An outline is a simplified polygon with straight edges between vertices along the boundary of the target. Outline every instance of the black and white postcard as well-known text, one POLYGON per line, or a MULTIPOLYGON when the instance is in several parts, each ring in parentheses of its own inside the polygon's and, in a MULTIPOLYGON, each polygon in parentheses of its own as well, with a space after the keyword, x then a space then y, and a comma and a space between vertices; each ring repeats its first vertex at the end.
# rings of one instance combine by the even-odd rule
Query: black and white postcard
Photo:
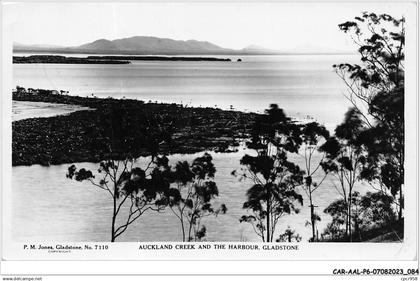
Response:
MULTIPOLYGON (((120 261, 181 260, 354 261, 361 261, 358 267, 370 271, 369 261, 389 261, 378 265, 376 274, 418 274, 418 1, 332 2, 3 2, 2 9, 2 232, 2 259, 6 261, 33 260, 116 260, 120 261), (391 261, 408 262, 402 266, 391 265, 391 261)), ((323 267, 323 274, 347 274, 329 267, 323 267)), ((287 269, 271 268, 270 274, 284 273, 287 269)), ((311 264, 305 272, 318 270, 311 264)))

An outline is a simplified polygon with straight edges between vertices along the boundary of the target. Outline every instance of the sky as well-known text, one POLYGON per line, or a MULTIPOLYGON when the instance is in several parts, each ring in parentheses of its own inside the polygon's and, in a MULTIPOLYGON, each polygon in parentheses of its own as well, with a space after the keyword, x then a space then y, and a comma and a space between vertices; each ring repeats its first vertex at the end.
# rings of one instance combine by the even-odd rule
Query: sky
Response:
POLYGON ((15 42, 27 44, 49 44, 63 46, 76 46, 102 38, 110 40, 135 36, 152 36, 182 40, 194 39, 211 42, 224 48, 240 49, 253 44, 274 50, 317 51, 354 51, 354 45, 344 33, 338 30, 338 24, 352 19, 363 11, 390 14, 397 17, 403 16, 408 9, 413 8, 412 3, 364 3, 358 2, 344 3, 272 2, 261 3, 253 2, 208 3, 176 2, 135 3, 131 2, 121 3, 7 3, 5 9, 5 22, 15 42))

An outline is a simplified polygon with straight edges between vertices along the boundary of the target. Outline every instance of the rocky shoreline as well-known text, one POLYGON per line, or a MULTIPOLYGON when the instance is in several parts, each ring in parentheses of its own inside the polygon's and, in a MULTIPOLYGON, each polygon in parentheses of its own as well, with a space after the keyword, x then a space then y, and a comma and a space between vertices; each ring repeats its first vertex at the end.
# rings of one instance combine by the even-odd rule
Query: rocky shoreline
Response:
POLYGON ((198 57, 200 56, 194 57, 172 56, 88 56, 87 59, 98 60, 102 60, 106 59, 111 60, 120 60, 141 61, 224 61, 229 62, 232 60, 228 58, 205 57, 198 57))
MULTIPOLYGON (((67 104, 78 105, 96 110, 82 110, 67 115, 43 118, 33 118, 12 122, 12 166, 38 164, 48 166, 48 165, 81 162, 98 162, 109 157, 109 151, 106 144, 108 140, 106 133, 109 129, 103 119, 107 111, 111 108, 117 108, 124 120, 135 120, 129 129, 135 132, 136 128, 142 128, 145 114, 161 120, 159 126, 170 129, 171 139, 170 144, 161 144, 161 153, 172 154, 177 153, 186 154, 209 150, 221 152, 228 152, 235 151, 232 147, 238 146, 239 142, 248 137, 256 114, 222 110, 214 108, 203 108, 185 107, 179 104, 145 103, 139 100, 71 96, 54 91, 38 89, 26 89, 19 87, 13 93, 13 100, 67 104)), ((147 142, 134 151, 130 151, 130 155, 134 157, 151 155, 147 142)), ((115 159, 122 159, 127 156, 127 151, 119 150, 114 150, 111 157, 115 159)))
POLYGON ((32 55, 30 56, 13 56, 13 63, 16 64, 46 63, 53 64, 130 64, 130 61, 216 61, 229 62, 232 60, 228 58, 204 57, 180 57, 158 56, 99 56, 77 57, 69 57, 58 55, 32 55))
POLYGON ((33 55, 31 56, 13 56, 13 64, 28 64, 37 63, 60 64, 130 64, 130 61, 122 59, 123 60, 103 59, 84 58, 76 57, 68 57, 57 55, 33 55))

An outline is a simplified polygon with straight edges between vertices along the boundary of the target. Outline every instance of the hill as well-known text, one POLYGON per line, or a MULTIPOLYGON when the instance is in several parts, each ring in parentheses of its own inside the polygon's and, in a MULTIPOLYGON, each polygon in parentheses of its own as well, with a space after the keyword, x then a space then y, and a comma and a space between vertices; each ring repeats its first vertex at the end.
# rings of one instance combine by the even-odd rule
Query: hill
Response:
POLYGON ((64 47, 27 45, 16 43, 14 45, 14 52, 33 52, 56 53, 60 52, 65 53, 78 53, 101 54, 121 54, 142 55, 163 54, 167 55, 182 54, 220 54, 235 53, 235 50, 224 48, 206 41, 190 40, 178 40, 148 36, 137 36, 133 37, 113 40, 101 39, 88 43, 73 47, 64 47))
POLYGON ((188 40, 186 41, 146 36, 137 36, 128 38, 113 40, 112 41, 104 39, 97 40, 93 42, 81 45, 76 49, 87 50, 94 50, 100 52, 113 52, 117 51, 126 52, 155 53, 199 53, 203 52, 208 53, 232 51, 221 47, 206 41, 188 40))

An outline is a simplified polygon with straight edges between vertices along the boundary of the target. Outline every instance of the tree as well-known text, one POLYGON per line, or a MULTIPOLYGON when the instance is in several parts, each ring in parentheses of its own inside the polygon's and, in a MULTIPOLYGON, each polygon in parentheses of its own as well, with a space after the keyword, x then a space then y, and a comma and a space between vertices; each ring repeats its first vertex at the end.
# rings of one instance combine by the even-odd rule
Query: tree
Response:
POLYGON ((146 169, 142 169, 138 167, 133 167, 135 159, 129 158, 121 161, 117 160, 110 160, 101 162, 98 172, 101 176, 99 180, 95 182, 95 176, 91 171, 81 168, 79 171, 74 164, 68 168, 67 177, 79 181, 88 181, 93 185, 109 193, 112 199, 113 207, 111 229, 111 242, 113 242, 134 222, 148 210, 161 211, 166 207, 165 202, 165 195, 169 189, 169 182, 166 174, 169 172, 160 168, 164 167, 161 163, 166 162, 165 157, 152 159, 146 169), (123 211, 123 205, 128 201, 128 210, 122 223, 118 224, 117 220, 123 211))
POLYGON ((227 209, 223 203, 217 210, 213 206, 213 199, 218 196, 218 189, 216 184, 213 180, 216 170, 212 161, 212 156, 206 152, 202 157, 196 158, 191 165, 186 161, 176 163, 175 169, 172 173, 172 180, 175 186, 169 190, 168 205, 173 213, 180 221, 182 233, 182 241, 200 241, 206 234, 206 226, 201 224, 202 218, 212 215, 216 216, 220 213, 226 213, 227 209))
MULTIPOLYGON (((240 162, 244 167, 239 175, 241 179, 248 179, 252 181, 253 185, 247 192, 247 201, 243 204, 243 208, 253 213, 250 215, 245 215, 241 217, 240 222, 247 222, 251 224, 256 234, 261 237, 263 242, 272 242, 277 223, 282 216, 294 212, 298 213, 298 209, 294 207, 295 202, 303 203, 303 199, 301 195, 296 192, 296 187, 302 184, 303 179, 302 172, 298 166, 288 160, 288 153, 297 153, 301 143, 299 126, 292 122, 277 105, 272 104, 265 114, 259 116, 256 121, 252 130, 251 141, 247 143, 247 147, 254 150, 257 156, 244 155, 240 162)), ((232 172, 236 175, 237 171, 232 172)))
POLYGON ((355 108, 351 108, 346 114, 343 123, 336 127, 335 132, 335 136, 329 138, 319 149, 325 152, 327 157, 321 164, 322 167, 326 173, 331 173, 337 179, 340 184, 340 188, 334 185, 339 193, 343 198, 343 202, 338 205, 335 203, 334 208, 339 207, 347 209, 344 213, 346 217, 346 236, 352 239, 352 196, 354 192, 355 183, 359 180, 362 168, 366 161, 365 152, 360 142, 360 136, 364 129, 360 114, 355 108))
POLYGON ((379 184, 379 191, 385 194, 391 194, 394 198, 399 195, 397 203, 400 220, 403 215, 404 156, 404 79, 405 17, 395 18, 389 15, 363 12, 361 17, 355 17, 355 21, 348 21, 339 25, 340 30, 350 35, 354 42, 358 47, 358 51, 361 57, 361 64, 351 64, 345 63, 334 66, 338 74, 349 88, 347 97, 354 107, 361 115, 367 129, 364 134, 363 143, 369 154, 362 173, 362 178, 371 183, 375 189, 379 184))
POLYGON ((320 221, 320 217, 315 213, 314 197, 314 193, 324 181, 328 173, 324 173, 324 175, 318 183, 313 180, 314 175, 318 172, 325 157, 325 152, 322 152, 321 159, 315 159, 316 154, 318 154, 322 143, 324 143, 329 137, 329 132, 325 127, 315 122, 311 122, 306 124, 302 125, 301 130, 302 145, 300 153, 304 155, 305 166, 304 182, 303 189, 309 200, 310 214, 310 224, 312 228, 312 236, 311 241, 316 241, 316 222, 320 221))
POLYGON ((328 223, 326 228, 321 236, 323 240, 325 237, 329 237, 334 240, 338 239, 342 239, 343 237, 347 238, 348 234, 348 228, 349 219, 347 198, 341 198, 332 202, 323 212, 332 216, 332 222, 328 223), (344 230, 343 228, 344 225, 344 230))
POLYGON ((345 239, 349 239, 351 241, 362 241, 361 231, 362 232, 361 226, 362 218, 362 209, 360 205, 360 192, 354 191, 351 195, 348 200, 343 199, 337 199, 324 210, 324 212, 330 214, 333 218, 331 223, 327 225, 327 229, 324 233, 324 236, 330 234, 331 238, 345 239), (346 229, 346 232, 343 232, 342 225, 345 225, 346 229), (335 231, 340 235, 331 235, 335 231), (349 234, 352 237, 348 237, 349 234))
POLYGON ((396 215, 392 207, 393 200, 392 196, 387 195, 380 192, 368 192, 363 196, 362 196, 359 203, 361 212, 360 221, 361 229, 380 228, 387 227, 394 223, 396 219, 396 215))
POLYGON ((147 210, 161 211, 165 208, 170 185, 170 169, 168 165, 168 159, 164 156, 159 156, 159 146, 164 143, 170 143, 170 136, 165 128, 160 127, 162 116, 150 115, 146 113, 135 115, 129 115, 130 109, 114 103, 101 115, 101 121, 104 122, 107 133, 102 143, 109 151, 106 160, 100 162, 97 176, 91 171, 84 168, 79 169, 73 164, 68 169, 67 178, 79 181, 86 181, 96 187, 109 193, 112 200, 111 233, 111 242, 115 241, 128 227, 142 216, 147 210), (135 159, 130 155, 138 153, 142 148, 151 154, 151 158, 147 166, 143 169, 135 166, 135 159), (124 205, 129 207, 124 213, 124 205))
MULTIPOLYGON (((391 205, 393 198, 380 192, 373 193, 367 192, 363 197, 357 192, 353 192, 352 197, 352 218, 351 222, 355 232, 352 233, 353 239, 351 240, 364 241, 366 235, 369 235, 369 232, 379 229, 383 232, 395 222, 396 217, 391 205)), ((346 235, 342 226, 346 224, 348 215, 347 202, 343 199, 338 199, 328 206, 324 211, 332 216, 332 221, 327 227, 322 235, 324 238, 328 237, 333 240, 342 239, 346 235)), ((391 230, 395 232, 392 228, 391 230)))
POLYGON ((302 237, 298 234, 295 233, 295 230, 292 230, 289 225, 288 227, 283 234, 279 235, 279 238, 275 240, 277 241, 275 242, 300 242, 302 239, 302 237))

